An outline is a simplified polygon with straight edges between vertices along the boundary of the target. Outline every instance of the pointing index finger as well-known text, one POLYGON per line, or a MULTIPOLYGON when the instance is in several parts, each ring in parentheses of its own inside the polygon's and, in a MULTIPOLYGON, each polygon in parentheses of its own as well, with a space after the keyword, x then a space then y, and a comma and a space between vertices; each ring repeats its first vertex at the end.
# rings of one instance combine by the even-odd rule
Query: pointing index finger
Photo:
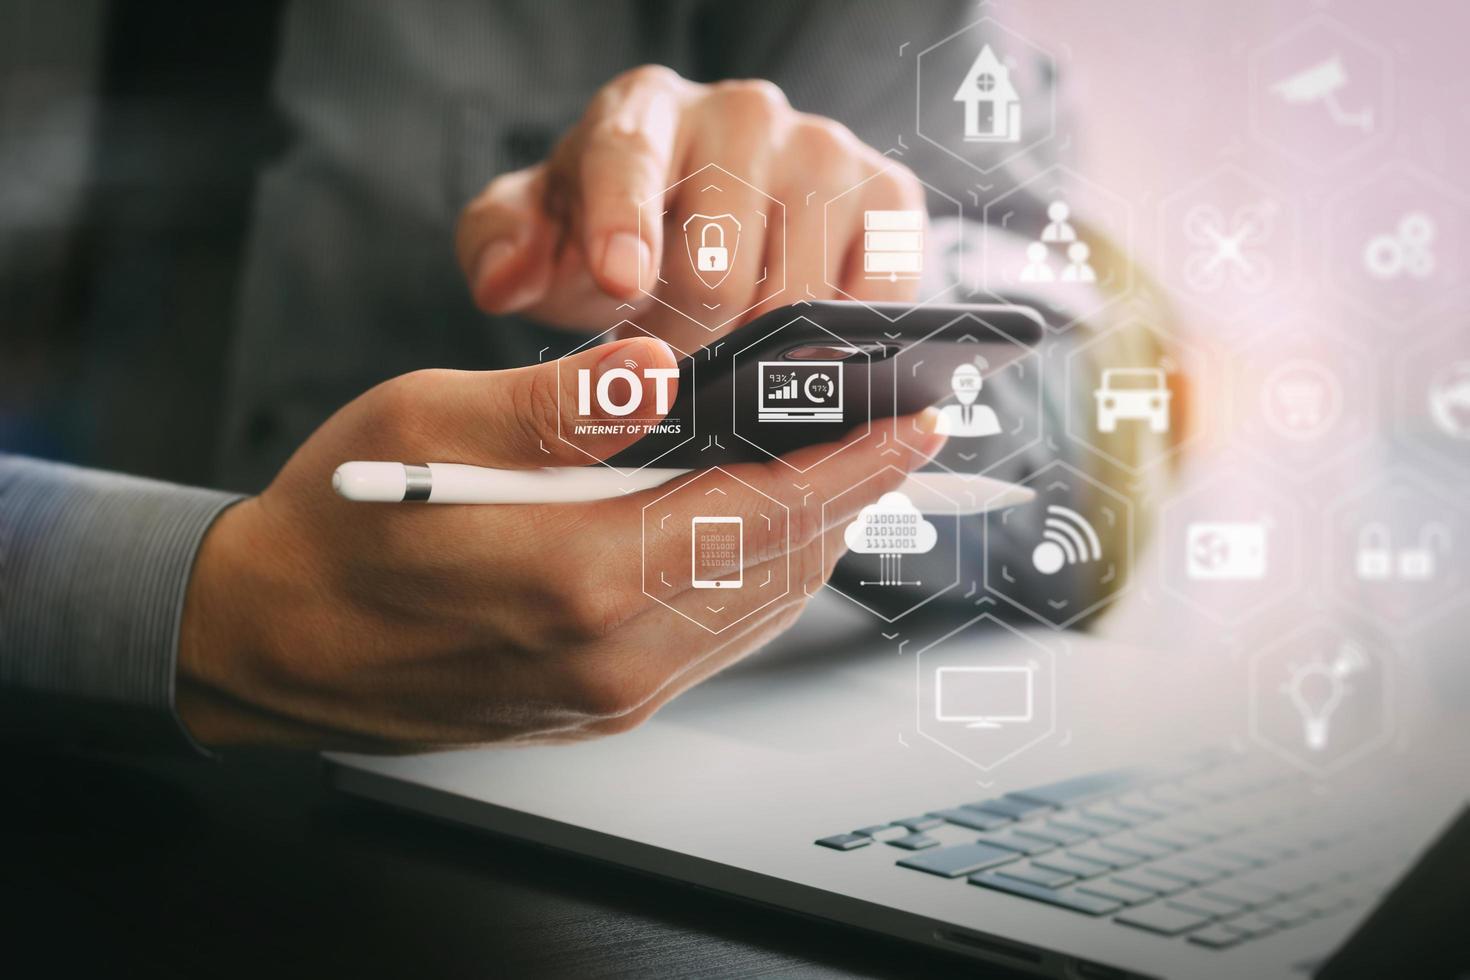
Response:
POLYGON ((583 246, 598 288, 617 298, 629 298, 637 294, 640 282, 649 282, 658 266, 662 245, 661 207, 654 208, 654 220, 639 221, 639 204, 656 196, 667 185, 678 135, 685 82, 676 73, 661 67, 644 67, 628 73, 603 91, 584 121, 585 130, 577 171, 581 210, 583 246))

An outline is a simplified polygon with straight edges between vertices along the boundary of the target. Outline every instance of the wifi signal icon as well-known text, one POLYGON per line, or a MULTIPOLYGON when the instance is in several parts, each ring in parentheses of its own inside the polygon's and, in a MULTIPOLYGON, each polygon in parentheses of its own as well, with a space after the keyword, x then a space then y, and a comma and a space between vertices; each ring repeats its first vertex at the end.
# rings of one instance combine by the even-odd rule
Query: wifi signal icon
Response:
POLYGON ((639 366, 635 360, 629 358, 624 360, 624 365, 628 370, 636 372, 639 366))
POLYGON ((1100 540, 1094 528, 1082 515, 1071 509, 1060 505, 1048 505, 1042 536, 1043 540, 1033 549, 1032 562, 1037 571, 1047 575, 1055 574, 1065 566, 1099 560, 1102 556, 1100 540))

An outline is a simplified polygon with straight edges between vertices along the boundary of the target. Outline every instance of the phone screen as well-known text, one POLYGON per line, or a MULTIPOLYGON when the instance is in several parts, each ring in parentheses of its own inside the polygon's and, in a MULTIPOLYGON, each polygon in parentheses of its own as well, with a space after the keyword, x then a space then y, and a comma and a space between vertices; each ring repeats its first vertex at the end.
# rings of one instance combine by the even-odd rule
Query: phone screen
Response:
POLYGON ((694 588, 740 588, 743 580, 743 517, 694 517, 692 521, 692 584, 694 588))

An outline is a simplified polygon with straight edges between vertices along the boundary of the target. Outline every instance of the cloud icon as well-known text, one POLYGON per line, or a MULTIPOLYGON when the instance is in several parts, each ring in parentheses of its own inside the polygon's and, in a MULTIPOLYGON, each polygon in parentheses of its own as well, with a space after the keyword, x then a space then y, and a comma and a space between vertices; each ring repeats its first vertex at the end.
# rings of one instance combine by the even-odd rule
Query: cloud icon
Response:
POLYGON ((862 554, 923 554, 932 550, 937 540, 937 533, 933 524, 924 518, 904 492, 885 493, 877 502, 862 509, 857 517, 845 528, 844 539, 849 550, 862 554))

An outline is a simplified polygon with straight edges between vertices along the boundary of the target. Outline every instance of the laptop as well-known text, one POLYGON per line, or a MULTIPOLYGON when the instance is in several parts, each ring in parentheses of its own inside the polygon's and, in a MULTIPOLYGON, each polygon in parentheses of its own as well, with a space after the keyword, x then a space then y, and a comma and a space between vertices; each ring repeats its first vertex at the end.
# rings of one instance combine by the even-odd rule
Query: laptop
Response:
MULTIPOLYGON (((1445 962, 1464 955, 1463 940, 1449 935, 1467 883, 1466 768, 1454 738, 1429 739, 1442 753, 1385 750, 1343 779, 1318 782, 1240 737, 1244 708, 1221 693, 1238 690, 1240 664, 1228 658, 1146 649, 1086 636, 990 630, 979 664, 1017 662, 1005 646, 1045 644, 1058 659, 1054 725, 1045 738, 992 769, 978 768, 915 732, 915 652, 924 638, 884 638, 860 611, 833 597, 817 599, 795 629, 767 649, 673 702, 635 732, 573 746, 469 750, 410 757, 328 756, 328 779, 343 791, 444 820, 572 852, 1037 975, 1074 978, 1353 977, 1417 930, 1414 950, 1445 949, 1445 962)), ((960 674, 945 702, 953 723, 985 730, 1034 710, 1047 696, 1005 671, 988 697, 974 698, 960 674)))

